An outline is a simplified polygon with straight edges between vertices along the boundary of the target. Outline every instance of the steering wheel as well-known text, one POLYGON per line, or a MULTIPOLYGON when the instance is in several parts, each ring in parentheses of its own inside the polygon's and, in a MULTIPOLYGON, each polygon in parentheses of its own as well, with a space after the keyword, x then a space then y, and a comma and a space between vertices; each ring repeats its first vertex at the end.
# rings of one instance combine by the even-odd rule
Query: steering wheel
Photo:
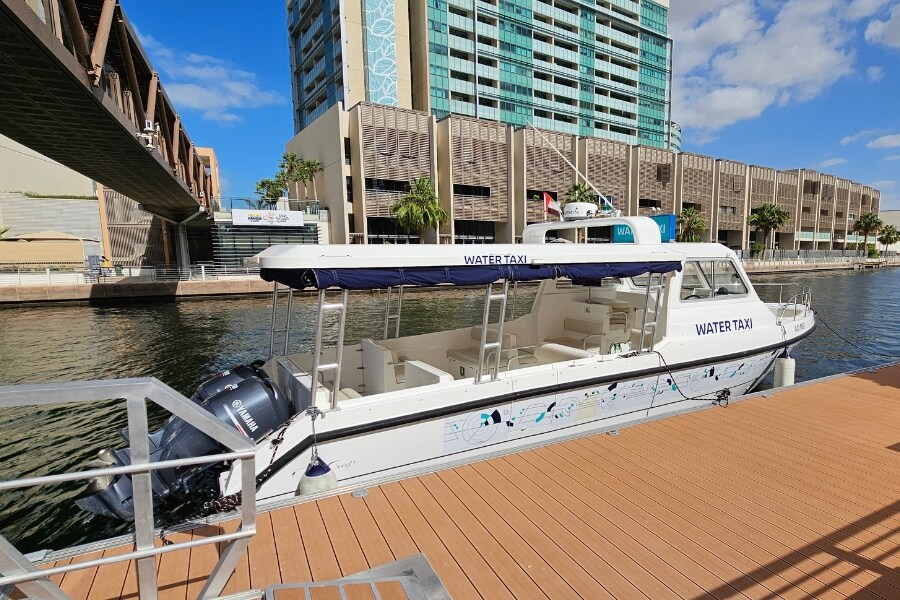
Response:
POLYGON ((691 294, 685 298, 685 300, 694 299, 701 299, 701 296, 695 294, 691 294))
POLYGON ((716 295, 727 295, 730 293, 728 289, 724 287, 722 287, 717 290, 716 291, 716 295))

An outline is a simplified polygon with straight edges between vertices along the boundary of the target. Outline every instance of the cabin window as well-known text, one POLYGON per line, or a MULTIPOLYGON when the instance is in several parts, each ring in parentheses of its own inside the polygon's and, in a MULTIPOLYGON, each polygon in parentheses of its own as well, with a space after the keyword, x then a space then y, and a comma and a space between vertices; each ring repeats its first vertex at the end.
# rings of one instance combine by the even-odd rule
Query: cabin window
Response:
POLYGON ((728 260, 709 260, 707 261, 687 261, 683 272, 680 296, 681 300, 686 301, 714 298, 722 298, 737 295, 746 295, 749 291, 732 262, 728 260))

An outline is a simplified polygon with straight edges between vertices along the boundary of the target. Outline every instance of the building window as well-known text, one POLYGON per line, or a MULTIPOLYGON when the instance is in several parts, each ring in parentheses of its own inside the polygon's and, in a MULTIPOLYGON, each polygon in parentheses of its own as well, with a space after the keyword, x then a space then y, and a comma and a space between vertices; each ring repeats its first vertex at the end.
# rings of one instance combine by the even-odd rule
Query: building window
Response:
POLYGON ((671 181, 671 164, 657 164, 657 182, 667 183, 671 181))
POLYGON ((459 184, 454 184, 453 189, 454 194, 459 195, 475 196, 489 198, 490 196, 490 187, 459 184))
POLYGON ((350 165, 351 163, 351 147, 350 138, 344 137, 344 158, 345 164, 350 165))
POLYGON ((495 241, 495 223, 491 221, 478 221, 456 220, 454 223, 454 241, 458 244, 493 244, 495 241))
POLYGON ((352 176, 346 176, 346 197, 348 202, 353 203, 353 195, 352 176))
POLYGON ((661 209, 661 201, 653 199, 641 198, 639 201, 639 207, 642 208, 661 209))
POLYGON ((819 187, 820 185, 818 181, 804 180, 803 187, 803 194, 815 195, 819 193, 819 187))
POLYGON ((727 216, 734 216, 737 214, 736 207, 732 206, 719 206, 719 214, 727 216))
POLYGON ((811 214, 811 208, 807 206, 803 206, 801 210, 802 213, 805 214, 811 214))
POLYGON ((365 182, 366 190, 386 192, 395 192, 404 193, 409 191, 409 182, 405 181, 394 180, 386 179, 366 178, 365 182))
POLYGON ((829 215, 829 210, 827 209, 821 209, 820 212, 820 216, 824 217, 828 217, 829 215))
POLYGON ((701 204, 693 203, 683 203, 683 209, 689 209, 694 210, 698 212, 702 212, 702 206, 701 204))

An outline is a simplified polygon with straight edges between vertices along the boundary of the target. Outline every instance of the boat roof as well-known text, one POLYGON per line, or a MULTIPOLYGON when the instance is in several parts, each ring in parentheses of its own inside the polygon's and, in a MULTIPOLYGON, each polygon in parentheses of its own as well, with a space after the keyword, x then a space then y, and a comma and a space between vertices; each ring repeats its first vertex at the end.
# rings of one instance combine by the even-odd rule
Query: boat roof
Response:
POLYGON ((579 284, 592 284, 608 277, 630 277, 651 273, 664 273, 681 270, 685 255, 672 245, 553 244, 515 245, 426 245, 275 245, 258 255, 262 278, 298 289, 336 287, 355 290, 380 289, 402 285, 416 286, 451 285, 481 285, 504 279, 515 281, 536 281, 565 277, 579 284))
POLYGON ((261 269, 287 269, 318 268, 322 269, 361 268, 407 268, 418 267, 523 264, 531 265, 550 264, 584 264, 602 262, 625 262, 682 261, 686 256, 677 245, 669 244, 642 245, 632 244, 587 244, 550 243, 546 244, 494 244, 486 245, 440 244, 379 244, 321 245, 309 244, 273 246, 256 255, 261 269))
POLYGON ((522 240, 524 244, 542 244, 552 242, 545 238, 548 231, 556 231, 589 228, 612 227, 618 225, 626 225, 631 229, 634 241, 632 245, 656 245, 661 243, 661 237, 658 224, 648 217, 638 216, 620 217, 607 217, 539 223, 526 226, 523 231, 522 240))

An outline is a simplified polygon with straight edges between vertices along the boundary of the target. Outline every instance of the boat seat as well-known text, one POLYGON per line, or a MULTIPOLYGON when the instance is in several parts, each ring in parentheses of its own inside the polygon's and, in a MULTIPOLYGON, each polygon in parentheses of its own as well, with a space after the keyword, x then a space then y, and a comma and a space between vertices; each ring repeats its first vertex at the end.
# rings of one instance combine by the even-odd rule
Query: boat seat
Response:
POLYGON ((406 372, 405 389, 450 382, 455 380, 450 374, 431 365, 417 360, 408 360, 406 363, 406 372))
POLYGON ((338 401, 362 398, 362 396, 356 389, 347 387, 348 388, 341 388, 338 393, 338 401))
POLYGON ((544 343, 539 345, 535 348, 534 355, 537 360, 540 364, 548 364, 591 357, 592 353, 588 351, 557 343, 544 343))
MULTIPOLYGON (((476 326, 471 328, 470 333, 470 338, 478 343, 476 345, 458 349, 452 349, 447 351, 448 358, 467 365, 476 366, 479 357, 482 326, 476 326)), ((502 345, 501 364, 505 364, 509 359, 517 355, 518 336, 512 333, 504 332, 502 338, 502 345)), ((497 339, 497 329, 488 328, 488 333, 486 339, 486 343, 494 343, 497 339)), ((488 361, 488 356, 494 350, 487 350, 485 356, 486 363, 488 361)))
POLYGON ((630 335, 628 324, 628 314, 625 310, 617 311, 612 311, 610 305, 604 304, 572 303, 567 310, 567 315, 563 320, 564 329, 562 337, 547 340, 548 343, 562 345, 584 350, 607 353, 614 344, 628 342, 630 335))
POLYGON ((404 363, 397 353, 368 338, 361 339, 362 358, 366 395, 370 395, 402 389, 404 385, 404 363))

